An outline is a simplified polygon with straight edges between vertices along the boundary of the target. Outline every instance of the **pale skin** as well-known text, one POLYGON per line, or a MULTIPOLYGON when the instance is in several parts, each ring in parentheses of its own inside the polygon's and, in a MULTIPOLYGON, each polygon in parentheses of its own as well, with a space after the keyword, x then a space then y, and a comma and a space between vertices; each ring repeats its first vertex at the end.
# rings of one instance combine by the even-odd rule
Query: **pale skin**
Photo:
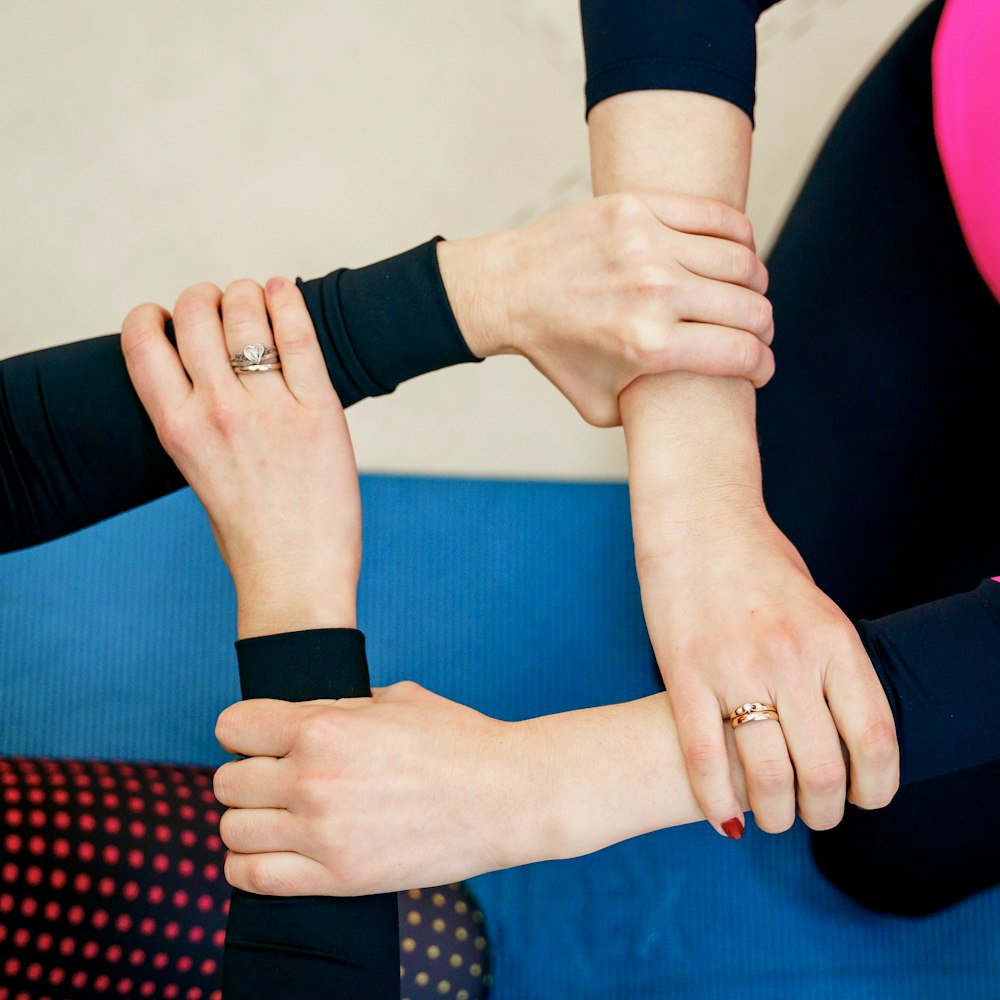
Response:
MULTIPOLYGON (((852 624, 816 586, 795 548, 772 522, 763 502, 755 423, 755 392, 750 380, 677 371, 635 379, 620 395, 620 409, 629 452, 629 478, 637 565, 647 626, 677 719, 677 737, 698 805, 717 831, 732 834, 741 806, 741 784, 734 781, 725 716, 744 701, 769 702, 777 707, 782 722, 743 726, 737 733, 736 746, 756 824, 770 833, 786 830, 798 814, 812 829, 827 829, 841 821, 845 798, 864 809, 885 806, 898 788, 898 751, 890 708, 852 624), (849 776, 841 752, 841 739, 849 751, 849 776)), ((598 195, 629 188, 698 194, 743 209, 750 162, 751 126, 743 112, 720 99, 696 93, 648 91, 616 95, 593 108, 589 120, 594 190, 598 195)))
MULTIPOLYGON (((616 423, 620 390, 645 373, 676 367, 742 376, 762 385, 774 371, 769 321, 742 329, 746 314, 764 301, 767 272, 746 245, 752 238, 748 221, 736 210, 696 197, 631 194, 600 199, 557 212, 526 228, 438 245, 442 276, 457 322, 472 352, 480 356, 518 352, 532 362, 594 423, 616 423)), ((173 312, 180 358, 163 336, 167 311, 155 304, 136 308, 123 323, 123 347, 132 378, 164 445, 208 509, 219 544, 237 584, 241 636, 314 627, 324 619, 327 601, 343 602, 323 574, 344 540, 327 524, 332 495, 326 464, 309 456, 322 447, 327 425, 311 423, 304 409, 259 380, 239 382, 227 360, 199 353, 212 338, 231 341, 231 354, 251 342, 272 343, 267 317, 272 303, 256 282, 236 281, 224 293, 212 284, 194 286, 181 296, 173 312), (297 552, 290 536, 304 530, 312 541, 297 552), (260 609, 272 606, 266 588, 283 595, 266 616, 260 609)), ((317 348, 310 353, 307 399, 320 400, 316 383, 325 383, 324 404, 333 391, 317 348)), ((287 349, 294 357, 301 349, 302 328, 315 335, 308 313, 299 315, 287 349)), ((287 306, 278 298, 273 319, 287 306)))
MULTIPOLYGON (((667 696, 511 724, 499 722, 405 682, 376 692, 373 699, 294 704, 267 700, 243 702, 224 711, 216 730, 224 746, 249 757, 218 769, 216 793, 229 806, 220 828, 229 849, 225 873, 234 886, 277 894, 359 894, 452 880, 495 868, 585 853, 645 831, 702 818, 685 774, 667 696)), ((285 279, 271 279, 264 290, 249 280, 234 283, 224 294, 210 284, 187 289, 173 311, 178 350, 165 338, 163 309, 150 305, 132 311, 123 326, 122 343, 131 378, 165 445, 202 500, 238 590, 238 633, 244 637, 284 630, 353 626, 360 559, 360 508, 356 468, 343 412, 326 376, 314 330, 297 288, 285 279), (284 369, 241 378, 232 372, 227 357, 248 342, 272 343, 271 327, 284 369)), ((739 769, 731 756, 734 781, 739 785, 739 769)))

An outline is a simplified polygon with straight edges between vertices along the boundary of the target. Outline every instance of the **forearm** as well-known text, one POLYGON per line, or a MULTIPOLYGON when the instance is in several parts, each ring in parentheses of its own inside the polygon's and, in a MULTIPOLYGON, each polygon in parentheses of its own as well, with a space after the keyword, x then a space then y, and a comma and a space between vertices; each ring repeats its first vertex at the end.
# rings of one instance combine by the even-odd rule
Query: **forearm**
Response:
MULTIPOLYGON (((56 538, 155 499, 183 486, 185 482, 162 446, 130 382, 117 336, 108 335, 0 361, 0 551, 10 551, 56 538)), ((462 338, 440 279, 435 244, 428 244, 365 268, 338 272, 300 285, 318 334, 329 375, 345 407, 369 395, 391 392, 401 381, 434 369, 475 359, 462 338)))
MULTIPOLYGON (((626 703, 579 710, 513 724, 522 729, 522 742, 530 761, 531 787, 537 799, 531 812, 539 819, 533 844, 546 843, 546 859, 575 857, 651 831, 704 820, 686 774, 668 696, 664 693, 626 703)), ((744 809, 748 805, 731 735, 727 739, 733 780, 744 809)))
MULTIPOLYGON (((644 91, 616 95, 593 108, 589 120, 592 171, 595 195, 631 188, 665 190, 708 197, 742 210, 745 204, 750 159, 751 125, 748 116, 731 104, 711 95, 676 91, 644 91)), ((701 481, 709 488, 735 482, 759 490, 755 428, 754 391, 748 380, 713 378, 678 372, 639 378, 621 394, 622 416, 629 442, 630 477, 633 487, 651 480, 655 470, 669 471, 665 481, 656 481, 662 506, 673 507, 673 499, 685 500, 692 485, 701 481)))

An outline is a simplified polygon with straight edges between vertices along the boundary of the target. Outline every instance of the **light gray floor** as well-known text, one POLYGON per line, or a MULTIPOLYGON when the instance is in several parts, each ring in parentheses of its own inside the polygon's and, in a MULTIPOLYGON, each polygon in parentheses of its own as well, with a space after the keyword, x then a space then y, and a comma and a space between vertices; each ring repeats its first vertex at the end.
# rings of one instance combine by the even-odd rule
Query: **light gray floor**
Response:
MULTIPOLYGON (((0 49, 0 190, 0 260, 5 286, 1 350, 4 355, 116 330, 128 308, 151 299, 169 307, 186 284, 275 274, 316 276, 342 264, 365 264, 439 234, 457 237, 518 224, 589 195, 578 18, 574 0, 394 0, 357 4, 340 0, 279 2, 100 0, 87 4, 34 0, 29 4, 4 3, 0 49)), ((626 472, 620 431, 588 429, 556 392, 521 359, 506 358, 418 379, 387 399, 365 402, 350 413, 359 462, 365 469, 542 477, 617 478, 626 472)), ((760 244, 767 246, 820 138, 854 80, 924 0, 787 0, 760 21, 759 101, 750 207, 760 244)))

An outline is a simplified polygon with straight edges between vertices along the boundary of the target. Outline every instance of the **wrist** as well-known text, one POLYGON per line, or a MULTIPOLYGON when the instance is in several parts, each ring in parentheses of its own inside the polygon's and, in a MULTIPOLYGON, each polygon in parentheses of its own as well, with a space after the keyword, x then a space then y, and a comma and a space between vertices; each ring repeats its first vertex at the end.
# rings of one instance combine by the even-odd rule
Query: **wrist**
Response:
POLYGON ((238 639, 278 633, 328 628, 356 628, 356 577, 349 579, 294 575, 286 571, 264 574, 259 571, 243 576, 233 575, 237 593, 237 625, 238 639))
POLYGON ((438 264, 445 290, 459 329, 470 351, 480 358, 515 352, 508 300, 508 276, 510 272, 512 233, 504 231, 484 236, 459 240, 446 240, 437 244, 438 264))

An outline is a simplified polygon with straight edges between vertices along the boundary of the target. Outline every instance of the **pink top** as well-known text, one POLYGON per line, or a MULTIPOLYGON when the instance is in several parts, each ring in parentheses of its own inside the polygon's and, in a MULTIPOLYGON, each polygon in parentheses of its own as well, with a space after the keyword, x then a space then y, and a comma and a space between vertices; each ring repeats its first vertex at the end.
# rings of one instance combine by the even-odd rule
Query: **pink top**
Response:
POLYGON ((932 58, 934 121, 939 150, 956 213, 974 261, 996 296, 1000 300, 1000 0, 948 0, 938 28, 932 58))

